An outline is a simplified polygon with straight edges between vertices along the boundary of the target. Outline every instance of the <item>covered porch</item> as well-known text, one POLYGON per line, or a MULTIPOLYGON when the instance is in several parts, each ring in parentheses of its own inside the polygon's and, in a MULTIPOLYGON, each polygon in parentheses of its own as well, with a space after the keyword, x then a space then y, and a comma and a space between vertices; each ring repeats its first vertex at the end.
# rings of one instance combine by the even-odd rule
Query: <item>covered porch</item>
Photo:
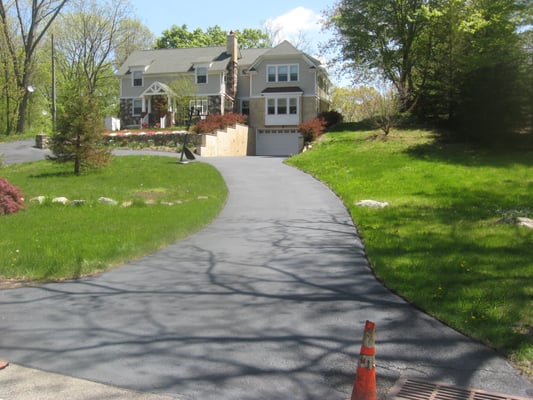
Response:
POLYGON ((175 116, 176 104, 175 100, 176 96, 170 87, 163 83, 155 81, 140 95, 141 105, 140 113, 141 117, 140 124, 143 127, 154 126, 152 127, 168 128, 175 125, 175 116))

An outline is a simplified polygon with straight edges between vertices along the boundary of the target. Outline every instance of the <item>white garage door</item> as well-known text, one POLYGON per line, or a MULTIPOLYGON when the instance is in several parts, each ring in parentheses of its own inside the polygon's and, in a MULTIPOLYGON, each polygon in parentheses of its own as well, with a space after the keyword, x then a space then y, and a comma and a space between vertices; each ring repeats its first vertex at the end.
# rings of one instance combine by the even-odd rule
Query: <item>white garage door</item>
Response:
POLYGON ((295 129, 258 129, 256 132, 256 154, 259 156, 288 156, 299 153, 303 146, 303 136, 295 129))

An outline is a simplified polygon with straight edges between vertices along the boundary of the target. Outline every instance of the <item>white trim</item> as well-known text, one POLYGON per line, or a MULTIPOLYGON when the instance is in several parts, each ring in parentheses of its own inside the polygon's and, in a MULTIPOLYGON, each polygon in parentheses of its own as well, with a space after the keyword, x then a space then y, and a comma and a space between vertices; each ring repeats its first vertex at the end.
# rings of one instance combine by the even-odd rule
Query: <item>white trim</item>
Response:
POLYGON ((165 95, 169 95, 174 94, 171 88, 167 85, 158 81, 154 81, 141 95, 142 96, 165 95))

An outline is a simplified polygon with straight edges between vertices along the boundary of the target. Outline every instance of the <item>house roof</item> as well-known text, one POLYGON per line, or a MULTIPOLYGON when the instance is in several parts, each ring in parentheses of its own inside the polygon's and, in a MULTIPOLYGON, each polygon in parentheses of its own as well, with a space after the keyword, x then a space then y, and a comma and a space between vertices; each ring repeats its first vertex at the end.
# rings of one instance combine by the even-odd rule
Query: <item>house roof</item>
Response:
POLYGON ((145 66, 144 74, 165 74, 190 71, 195 65, 202 64, 209 64, 211 70, 225 70, 230 57, 226 51, 226 47, 207 47, 203 48, 160 49, 136 51, 131 54, 117 72, 117 75, 127 75, 133 67, 145 66))
MULTIPOLYGON (((196 65, 207 64, 210 71, 225 71, 231 58, 225 46, 215 47, 187 48, 143 50, 133 52, 127 59, 117 72, 118 77, 129 74, 134 69, 143 68, 146 75, 160 75, 191 72, 196 65)), ((300 51, 286 40, 272 48, 239 49, 239 67, 251 70, 262 61, 274 58, 294 57, 296 53, 304 58, 310 67, 323 68, 320 61, 300 51)))

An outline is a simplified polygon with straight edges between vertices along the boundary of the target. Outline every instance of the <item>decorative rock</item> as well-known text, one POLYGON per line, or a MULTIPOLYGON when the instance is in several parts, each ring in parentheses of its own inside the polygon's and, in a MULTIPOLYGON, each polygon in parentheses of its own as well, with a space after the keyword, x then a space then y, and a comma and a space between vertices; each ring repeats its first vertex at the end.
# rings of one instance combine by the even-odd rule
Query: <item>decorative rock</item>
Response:
POLYGON ((198 196, 197 199, 200 200, 206 200, 210 198, 207 196, 198 196))
POLYGON ((69 205, 72 206, 81 206, 85 204, 85 200, 73 200, 71 201, 70 201, 69 205))
POLYGON ((52 203, 59 203, 65 205, 69 203, 69 200, 65 197, 57 197, 53 199, 52 198, 52 203))
POLYGON ((105 197, 100 197, 98 200, 99 203, 102 203, 110 205, 117 205, 118 203, 118 202, 112 199, 105 197))
POLYGON ((43 204, 46 198, 44 197, 46 196, 38 196, 36 197, 35 197, 31 199, 30 198, 30 202, 38 202, 39 204, 43 204))
POLYGON ((381 208, 389 206, 389 203, 387 202, 381 202, 374 200, 362 200, 356 203, 355 204, 355 205, 363 207, 374 208, 381 208))
POLYGON ((525 227, 531 229, 533 229, 533 219, 528 218, 524 217, 507 217, 497 221, 497 223, 517 224, 517 225, 525 227))
POLYGON ((533 219, 531 219, 523 217, 518 217, 517 220, 518 225, 531 229, 533 229, 533 219))
POLYGON ((123 207, 131 207, 133 203, 132 201, 125 201, 120 205, 123 207))

